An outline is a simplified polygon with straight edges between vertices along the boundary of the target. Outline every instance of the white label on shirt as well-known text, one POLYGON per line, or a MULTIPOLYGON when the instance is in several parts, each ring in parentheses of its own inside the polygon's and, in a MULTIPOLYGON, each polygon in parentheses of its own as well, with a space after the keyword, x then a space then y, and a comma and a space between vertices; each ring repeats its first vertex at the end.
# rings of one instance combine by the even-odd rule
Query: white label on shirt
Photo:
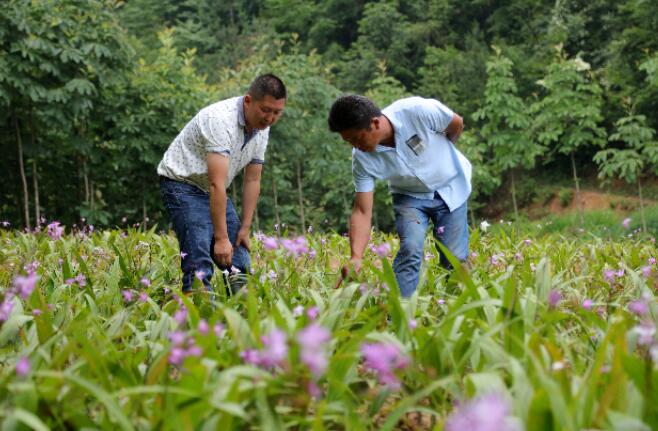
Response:
POLYGON ((406 141, 406 143, 409 147, 417 156, 423 152, 425 150, 426 146, 425 142, 417 135, 414 135, 406 141))

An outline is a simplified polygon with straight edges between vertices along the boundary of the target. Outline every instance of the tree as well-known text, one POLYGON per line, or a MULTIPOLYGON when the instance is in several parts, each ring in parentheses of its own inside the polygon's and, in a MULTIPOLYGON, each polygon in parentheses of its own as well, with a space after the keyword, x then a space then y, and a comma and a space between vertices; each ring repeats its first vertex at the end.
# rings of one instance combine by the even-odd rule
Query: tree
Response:
POLYGON ((559 44, 556 48, 557 54, 553 62, 548 68, 546 76, 537 83, 544 89, 544 97, 536 101, 531 108, 531 112, 535 115, 533 129, 539 143, 553 149, 558 152, 569 156, 576 190, 575 197, 579 210, 581 222, 583 222, 583 208, 580 196, 580 189, 575 155, 578 150, 587 146, 602 146, 605 142, 605 130, 598 125, 602 118, 600 109, 602 104, 601 89, 591 71, 590 65, 578 57, 568 60, 559 44))
POLYGON ((609 136, 609 142, 617 142, 625 144, 625 148, 607 148, 596 153, 594 160, 599 166, 599 177, 603 179, 618 177, 630 184, 637 182, 640 205, 641 219, 643 231, 646 232, 647 228, 644 211, 644 203, 642 185, 642 177, 654 168, 658 167, 658 143, 655 139, 655 130, 646 125, 646 117, 642 115, 635 115, 629 110, 628 115, 620 119, 616 123, 615 133, 609 136))
POLYGON ((511 192, 515 217, 518 219, 518 209, 516 196, 515 173, 518 169, 527 169, 533 167, 537 156, 542 152, 542 148, 532 141, 529 131, 531 120, 526 106, 523 100, 517 96, 517 87, 512 72, 513 63, 503 55, 501 50, 494 46, 494 54, 487 63, 487 72, 488 76, 486 84, 484 105, 472 115, 474 119, 483 122, 480 134, 492 151, 493 164, 498 170, 509 173, 511 182, 511 192))

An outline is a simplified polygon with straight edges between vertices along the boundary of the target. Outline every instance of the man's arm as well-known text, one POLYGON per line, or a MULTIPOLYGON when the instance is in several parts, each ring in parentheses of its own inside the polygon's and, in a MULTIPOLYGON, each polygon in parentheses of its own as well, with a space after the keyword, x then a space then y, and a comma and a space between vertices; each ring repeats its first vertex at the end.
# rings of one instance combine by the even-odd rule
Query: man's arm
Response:
POLYGON ((237 235, 236 247, 241 244, 248 250, 250 250, 249 243, 249 235, 257 202, 260 192, 260 185, 262 169, 262 164, 251 163, 245 167, 244 176, 242 202, 242 217, 241 228, 237 235))
POLYGON ((213 232, 215 243, 213 252, 215 259, 221 267, 226 267, 230 266, 233 252, 233 248, 228 237, 226 218, 227 199, 225 186, 229 165, 229 159, 226 155, 215 153, 208 153, 207 157, 209 184, 211 218, 213 225, 213 232))
POLYGON ((460 136, 463 130, 464 125, 463 124, 463 118, 455 113, 454 113, 452 118, 445 130, 445 135, 451 142, 456 143, 460 136))
MULTIPOLYGON (((374 196, 374 191, 368 192, 357 192, 350 220, 350 227, 349 234, 351 254, 350 261, 351 267, 357 272, 360 270, 364 252, 368 243, 370 236, 372 212, 374 196)), ((344 269, 343 274, 344 278, 347 275, 344 269)))

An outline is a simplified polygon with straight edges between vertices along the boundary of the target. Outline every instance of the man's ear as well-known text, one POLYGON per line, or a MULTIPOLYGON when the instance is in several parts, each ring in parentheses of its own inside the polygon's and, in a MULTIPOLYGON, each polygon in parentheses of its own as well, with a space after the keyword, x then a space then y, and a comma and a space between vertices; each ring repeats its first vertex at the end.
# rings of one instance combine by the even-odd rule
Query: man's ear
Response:
POLYGON ((252 101, 252 96, 251 98, 250 94, 245 94, 245 95, 243 100, 245 105, 250 105, 252 101))
POLYGON ((370 122, 370 126, 369 130, 379 130, 381 126, 381 122, 379 117, 373 117, 370 122))

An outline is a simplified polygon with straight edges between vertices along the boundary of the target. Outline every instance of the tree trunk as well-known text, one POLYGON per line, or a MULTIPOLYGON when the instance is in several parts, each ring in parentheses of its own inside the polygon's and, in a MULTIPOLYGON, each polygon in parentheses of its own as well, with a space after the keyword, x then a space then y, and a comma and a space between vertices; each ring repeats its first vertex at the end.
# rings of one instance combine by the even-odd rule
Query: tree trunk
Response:
POLYGON ((575 160, 574 152, 571 152, 570 155, 574 180, 576 189, 575 195, 575 199, 579 214, 580 224, 583 225, 584 223, 584 211, 580 195, 580 190, 576 167, 575 160))
POLYGON ((639 174, 638 176, 638 191, 640 203, 640 210, 642 226, 643 232, 646 233, 647 231, 646 220, 645 218, 644 205, 642 189, 641 180, 639 174))
POLYGON ((24 202, 24 211, 25 226, 28 230, 31 229, 29 210, 29 195, 27 182, 24 163, 23 156, 23 151, 22 142, 19 124, 18 119, 15 112, 12 112, 12 116, 17 142, 17 150, 18 154, 19 168, 21 179, 23 192, 24 202))
POLYGON ((516 201, 515 180, 514 169, 510 169, 511 179, 511 192, 512 198, 515 217, 515 221, 519 219, 517 201, 516 201))
POLYGON ((301 175, 301 163, 297 162, 296 165, 296 173, 297 181, 298 197, 300 212, 300 220, 301 224, 302 232, 306 232, 305 213, 304 209, 303 196, 303 189, 301 175))
POLYGON ((84 185, 85 197, 84 202, 89 205, 90 199, 90 189, 89 178, 87 172, 87 167, 86 160, 83 156, 82 159, 82 169, 84 185))
POLYGON ((145 198, 145 194, 143 191, 142 196, 142 225, 145 231, 147 229, 148 225, 148 219, 146 202, 145 198))
MULTIPOLYGON (((35 225, 39 226, 41 217, 40 210, 40 200, 38 182, 38 171, 36 158, 32 160, 33 187, 34 195, 35 217, 35 225)), ((30 106, 29 115, 30 135, 32 148, 36 150, 36 134, 35 127, 32 114, 32 109, 30 106)))
POLYGON ((35 216, 35 224, 39 224, 41 219, 40 208, 40 202, 38 180, 38 172, 36 159, 33 159, 32 162, 33 186, 34 194, 35 216))
POLYGON ((278 199, 277 189, 276 184, 276 179, 274 174, 274 170, 272 170, 272 182, 273 200, 274 204, 275 222, 277 226, 281 226, 281 222, 279 214, 278 199))

